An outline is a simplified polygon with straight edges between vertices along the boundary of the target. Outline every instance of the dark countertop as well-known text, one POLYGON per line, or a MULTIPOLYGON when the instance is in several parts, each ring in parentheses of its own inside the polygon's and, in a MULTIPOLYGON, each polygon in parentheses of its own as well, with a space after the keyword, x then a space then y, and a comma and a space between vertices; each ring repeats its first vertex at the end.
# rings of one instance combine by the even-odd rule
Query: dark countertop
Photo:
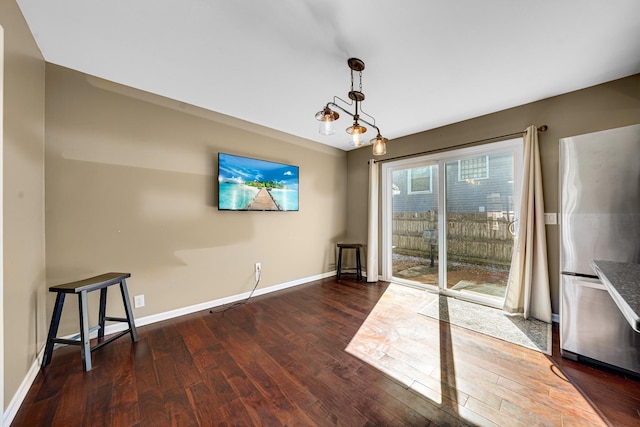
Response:
POLYGON ((592 260, 591 265, 607 289, 624 316, 636 332, 640 332, 640 264, 599 260, 592 260))

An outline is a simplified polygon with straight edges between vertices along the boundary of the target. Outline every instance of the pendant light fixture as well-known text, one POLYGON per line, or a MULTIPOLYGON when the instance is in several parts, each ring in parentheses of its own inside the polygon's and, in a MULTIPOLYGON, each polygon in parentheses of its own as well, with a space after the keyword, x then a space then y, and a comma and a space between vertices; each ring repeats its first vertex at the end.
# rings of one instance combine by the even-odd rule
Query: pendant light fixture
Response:
POLYGON ((320 121, 319 132, 324 135, 330 135, 335 133, 334 123, 340 116, 334 109, 340 110, 353 118, 353 125, 346 128, 346 132, 351 136, 351 144, 357 147, 365 145, 363 135, 367 130, 366 126, 361 125, 361 122, 373 128, 377 131, 377 136, 368 142, 373 145, 373 155, 382 155, 386 154, 386 144, 389 140, 381 136, 379 128, 375 124, 375 119, 370 115, 362 111, 360 104, 366 98, 362 90, 362 72, 365 67, 364 62, 357 58, 350 58, 347 62, 351 72, 351 90, 347 93, 351 103, 335 96, 333 102, 327 103, 325 107, 316 114, 316 119, 320 121), (342 107, 336 104, 337 99, 348 106, 354 106, 355 110, 353 113, 342 107), (358 90, 354 89, 354 72, 358 72, 359 84, 358 90), (360 117, 361 113, 371 119, 371 122, 360 117))

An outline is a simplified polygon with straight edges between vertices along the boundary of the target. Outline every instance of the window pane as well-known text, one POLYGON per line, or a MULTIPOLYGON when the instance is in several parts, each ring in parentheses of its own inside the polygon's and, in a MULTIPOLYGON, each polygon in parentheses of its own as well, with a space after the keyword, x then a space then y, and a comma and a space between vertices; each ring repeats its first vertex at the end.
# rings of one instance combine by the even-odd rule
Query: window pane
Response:
POLYGON ((439 282, 437 245, 438 241, 437 192, 437 166, 421 166, 393 170, 392 178, 392 276, 397 280, 438 286, 439 282))
POLYGON ((501 301, 504 296, 513 246, 513 236, 508 229, 514 214, 513 198, 514 194, 514 152, 508 151, 469 159, 446 162, 447 267, 447 288, 463 293, 467 297, 482 297, 501 301), (488 168, 490 161, 493 173, 489 177, 488 168))

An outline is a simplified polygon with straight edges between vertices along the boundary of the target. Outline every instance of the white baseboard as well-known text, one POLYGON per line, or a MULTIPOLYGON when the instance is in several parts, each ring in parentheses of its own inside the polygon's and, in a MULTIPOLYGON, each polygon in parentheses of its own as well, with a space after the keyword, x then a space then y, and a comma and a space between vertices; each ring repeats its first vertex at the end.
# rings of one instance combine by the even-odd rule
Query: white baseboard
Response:
MULTIPOLYGON (((142 326, 197 312, 244 300, 250 296, 251 292, 245 292, 245 293, 206 302, 144 317, 135 319, 136 326, 142 326)), ((257 289, 253 295, 257 296, 300 285, 325 278, 335 276, 337 272, 333 271, 305 278, 257 289)), ((127 329, 127 325, 123 323, 110 325, 105 328, 105 334, 109 335, 127 329)))
MULTIPOLYGON (((142 326, 166 320, 196 312, 243 300, 250 296, 251 292, 245 292, 245 293, 206 302, 144 317, 135 319, 136 326, 142 326)), ((2 419, 2 426, 9 426, 17 413, 19 408, 22 403, 40 370, 41 365, 44 355, 44 345, 40 350, 28 372, 5 410, 2 419)), ((331 277, 336 275, 336 271, 333 271, 309 277, 279 284, 256 290, 253 295, 257 296, 300 285, 325 278, 331 277)), ((128 328, 124 323, 105 326, 105 334, 108 335, 122 331, 128 328)), ((91 338, 97 337, 97 330, 91 333, 91 338)), ((80 332, 63 337, 69 339, 80 332)))
POLYGON ((35 380, 39 371, 44 355, 44 346, 43 346, 33 363, 4 412, 2 422, 2 426, 9 426, 13 420, 19 409, 31 386, 35 380))

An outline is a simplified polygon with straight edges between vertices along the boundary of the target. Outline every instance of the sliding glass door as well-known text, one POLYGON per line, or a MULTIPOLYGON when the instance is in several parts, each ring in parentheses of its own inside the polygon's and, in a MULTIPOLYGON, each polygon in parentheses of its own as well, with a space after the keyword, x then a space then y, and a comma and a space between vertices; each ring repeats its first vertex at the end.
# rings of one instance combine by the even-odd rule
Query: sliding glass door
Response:
POLYGON ((388 280, 417 286, 436 287, 442 292, 491 305, 502 305, 513 248, 519 201, 522 139, 513 140, 389 163, 384 163, 382 168, 383 208, 383 276, 388 280))
POLYGON ((416 162, 406 162, 399 168, 394 168, 391 173, 392 190, 391 206, 393 219, 392 224, 393 231, 391 235, 392 254, 391 259, 393 277, 401 281, 439 286, 438 237, 439 233, 438 202, 438 164, 432 161, 420 159, 416 162))

